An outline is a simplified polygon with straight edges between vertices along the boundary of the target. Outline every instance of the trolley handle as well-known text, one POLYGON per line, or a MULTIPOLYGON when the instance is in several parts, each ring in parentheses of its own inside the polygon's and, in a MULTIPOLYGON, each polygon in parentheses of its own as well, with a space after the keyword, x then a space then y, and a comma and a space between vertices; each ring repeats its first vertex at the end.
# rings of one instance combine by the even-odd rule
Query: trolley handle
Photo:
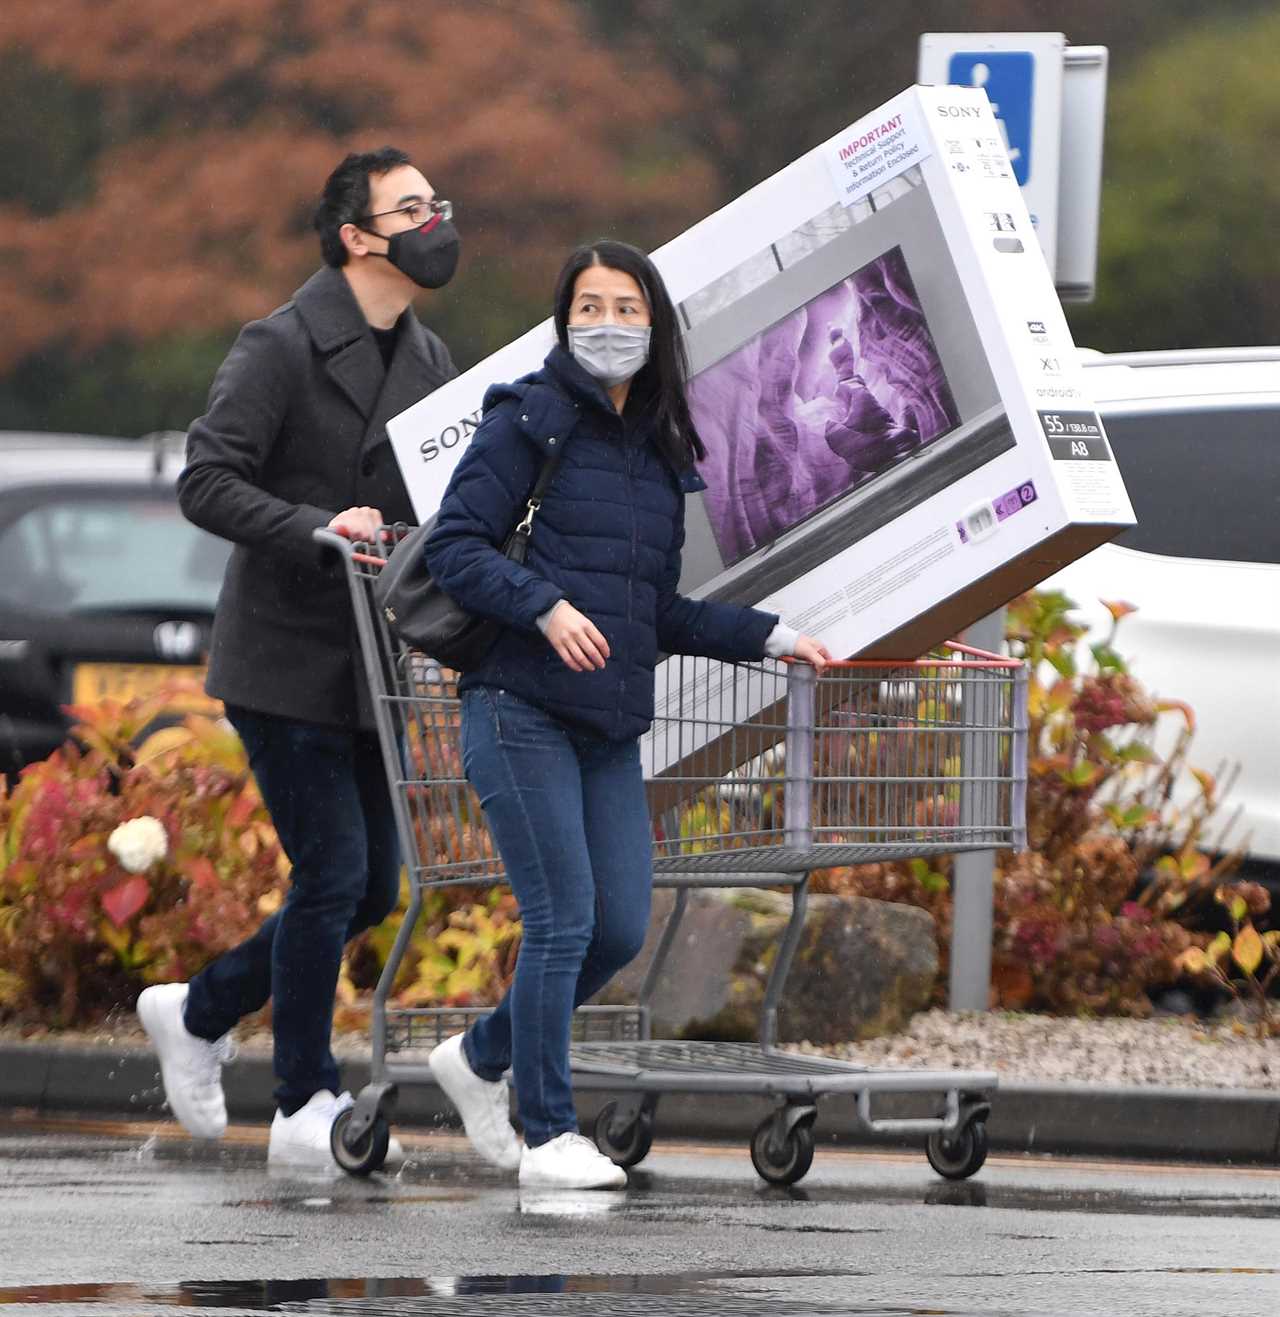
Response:
MULTIPOLYGON (((824 672, 864 669, 910 669, 933 668, 944 662, 951 669, 1003 670, 1013 672, 1024 667, 1023 660, 1009 658, 953 640, 944 643, 945 649, 967 657, 958 659, 858 659, 832 660, 825 665, 824 672)), ((361 565, 379 569, 385 565, 390 548, 380 554, 362 552, 358 546, 365 541, 357 541, 343 528, 321 527, 312 532, 316 542, 334 549, 361 565)), ((392 548, 406 538, 413 528, 402 521, 381 527, 379 533, 381 544, 392 548)), ((805 660, 787 656, 780 661, 802 667, 811 667, 805 660)))
POLYGON ((390 546, 383 554, 374 554, 361 551, 361 546, 367 546, 369 541, 356 538, 343 527, 317 527, 312 533, 313 540, 320 545, 333 549, 348 558, 363 565, 380 568, 386 564, 388 552, 407 536, 412 528, 402 521, 382 526, 379 530, 380 546, 390 546))
MULTIPOLYGON (((969 657, 961 658, 867 659, 832 660, 825 665, 824 674, 836 670, 865 669, 908 669, 935 668, 943 663, 950 669, 968 669, 1017 671, 1024 666, 1023 660, 999 655, 955 641, 944 642, 944 648, 969 657)), ((809 666, 805 660, 785 656, 783 663, 809 666)))

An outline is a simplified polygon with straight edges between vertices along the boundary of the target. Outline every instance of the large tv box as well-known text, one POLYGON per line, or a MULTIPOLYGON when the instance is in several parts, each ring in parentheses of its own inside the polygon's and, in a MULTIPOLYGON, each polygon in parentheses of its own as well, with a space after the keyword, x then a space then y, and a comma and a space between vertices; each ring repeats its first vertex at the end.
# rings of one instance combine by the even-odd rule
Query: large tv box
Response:
MULTIPOLYGON (((1134 523, 1132 508, 1078 363, 1068 328, 988 99, 980 89, 917 85, 814 149, 653 253, 675 301, 691 358, 691 410, 708 451, 702 470, 709 489, 688 500, 682 590, 757 605, 818 636, 839 656, 910 658, 923 653, 1134 523)), ((388 429, 418 515, 431 516, 475 425, 486 386, 536 369, 554 340, 548 320, 391 421, 388 429)))

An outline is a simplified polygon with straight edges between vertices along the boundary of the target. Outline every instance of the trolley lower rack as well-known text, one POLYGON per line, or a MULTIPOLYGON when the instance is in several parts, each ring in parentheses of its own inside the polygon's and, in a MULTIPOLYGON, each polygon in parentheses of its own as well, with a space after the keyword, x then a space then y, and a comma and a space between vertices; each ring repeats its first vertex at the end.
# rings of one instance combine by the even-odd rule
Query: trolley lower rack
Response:
POLYGON ((860 1123, 872 1133, 925 1135, 928 1161, 945 1178, 964 1179, 979 1170, 987 1155, 986 1121, 998 1080, 994 1072, 880 1070, 743 1043, 645 1041, 632 1044, 586 1043, 572 1047, 574 1086, 580 1091, 607 1091, 625 1094, 600 1109, 593 1132, 599 1149, 624 1168, 638 1164, 651 1150, 657 1104, 661 1094, 758 1094, 774 1099, 777 1108, 758 1125, 750 1140, 751 1159, 759 1175, 771 1184, 794 1184, 809 1171, 815 1149, 814 1126, 819 1098, 854 1097, 860 1123), (946 1105, 937 1117, 888 1118, 872 1116, 872 1098, 879 1094, 934 1094, 946 1105))
MULTIPOLYGON (((869 1133, 924 1137, 928 1163, 946 1179, 965 1179, 980 1170, 988 1153, 986 1123, 999 1079, 991 1071, 879 1069, 747 1043, 626 1040, 576 1043, 570 1048, 574 1092, 616 1094, 598 1110, 592 1133, 601 1152, 626 1169, 640 1164, 653 1148, 660 1099, 667 1094, 716 1095, 757 1095, 773 1101, 774 1109, 755 1128, 749 1144, 753 1165, 763 1180, 780 1185, 796 1184, 810 1169, 815 1151, 814 1127, 820 1101, 852 1100, 858 1121, 869 1133), (936 1116, 888 1117, 873 1114, 873 1099, 890 1095, 934 1098, 936 1116)), ((396 1084, 432 1083, 424 1052, 418 1061, 388 1060, 382 1080, 363 1091, 353 1113, 341 1118, 346 1141, 336 1153, 343 1167, 359 1175, 370 1172, 384 1159, 396 1084)))

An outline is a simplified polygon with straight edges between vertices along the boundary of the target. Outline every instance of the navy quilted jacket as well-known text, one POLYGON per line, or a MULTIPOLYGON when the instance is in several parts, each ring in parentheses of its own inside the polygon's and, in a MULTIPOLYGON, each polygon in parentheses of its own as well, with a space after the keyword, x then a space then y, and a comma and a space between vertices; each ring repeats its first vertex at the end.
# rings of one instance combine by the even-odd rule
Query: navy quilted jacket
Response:
POLYGON ((602 387, 563 348, 554 348, 540 371, 486 393, 483 419, 450 481, 425 552, 429 569, 442 588, 467 610, 499 621, 504 628, 485 661, 464 676, 460 688, 481 685, 503 688, 571 723, 583 725, 611 741, 631 739, 645 733, 654 715, 654 666, 660 651, 758 661, 777 616, 737 605, 689 599, 677 593, 684 532, 684 493, 705 487, 694 469, 675 473, 651 440, 645 414, 629 406, 620 417, 602 387), (570 670, 537 628, 536 618, 563 598, 591 619, 607 640, 612 654, 603 669, 580 673, 570 670), (519 518, 545 457, 565 444, 559 468, 534 522, 527 564, 520 566, 505 558, 500 549, 519 518))

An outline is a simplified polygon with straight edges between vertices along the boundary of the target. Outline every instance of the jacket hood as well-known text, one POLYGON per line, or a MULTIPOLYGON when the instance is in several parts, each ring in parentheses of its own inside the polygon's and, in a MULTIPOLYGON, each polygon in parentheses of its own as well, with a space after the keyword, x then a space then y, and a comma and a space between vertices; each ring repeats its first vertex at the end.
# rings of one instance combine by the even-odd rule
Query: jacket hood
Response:
POLYGON ((486 414, 494 408, 507 401, 522 401, 534 382, 538 380, 543 372, 539 371, 527 374, 514 381, 490 385, 485 391, 482 402, 482 413, 486 414))
POLYGON ((511 405, 516 426, 541 450, 548 453, 574 428, 584 411, 598 410, 605 417, 616 418, 616 412, 603 387, 557 344, 551 351, 540 369, 511 382, 492 385, 487 389, 482 402, 482 412, 486 414, 505 403, 511 405))
POLYGON ((541 385, 560 391, 567 400, 578 404, 580 408, 596 408, 609 417, 616 415, 613 403, 602 383, 586 371, 569 352, 556 343, 548 354, 540 368, 511 382, 494 384, 487 389, 481 406, 485 412, 505 401, 512 400, 523 402, 530 391, 541 385))

